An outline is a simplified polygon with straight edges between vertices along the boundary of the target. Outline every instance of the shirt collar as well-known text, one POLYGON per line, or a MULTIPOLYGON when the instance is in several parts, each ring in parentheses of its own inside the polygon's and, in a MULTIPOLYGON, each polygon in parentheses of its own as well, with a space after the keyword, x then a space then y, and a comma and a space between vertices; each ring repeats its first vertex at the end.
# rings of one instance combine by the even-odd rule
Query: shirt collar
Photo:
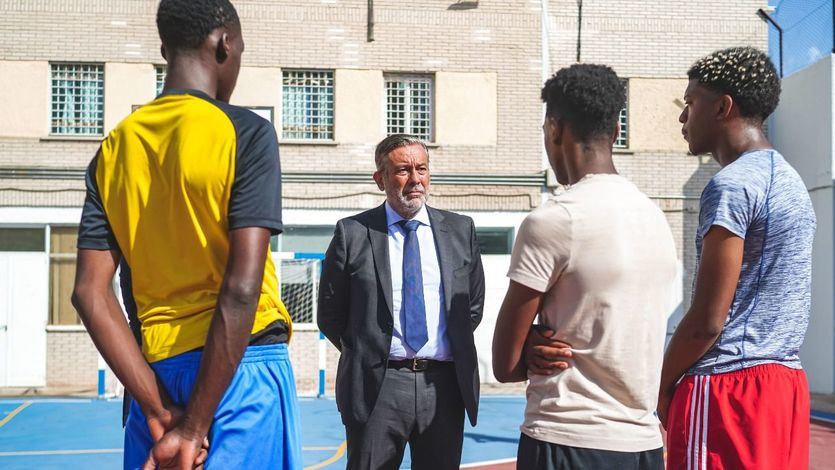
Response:
MULTIPOLYGON (((404 219, 389 205, 388 200, 384 203, 387 221, 387 227, 393 225, 404 219)), ((422 225, 431 226, 431 224, 426 207, 425 203, 413 218, 422 224, 422 225)))
POLYGON ((163 96, 174 95, 190 95, 202 98, 211 100, 212 99, 209 95, 202 91, 194 89, 176 88, 170 88, 172 89, 167 89, 160 93, 159 97, 163 96))

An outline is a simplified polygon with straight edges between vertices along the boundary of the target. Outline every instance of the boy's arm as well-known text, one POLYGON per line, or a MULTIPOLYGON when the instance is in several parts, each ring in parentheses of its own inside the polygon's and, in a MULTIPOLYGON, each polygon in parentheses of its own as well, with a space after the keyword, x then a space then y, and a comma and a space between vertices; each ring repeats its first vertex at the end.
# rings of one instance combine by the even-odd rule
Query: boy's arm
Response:
POLYGON ((537 291, 515 281, 511 280, 506 296, 499 312, 495 327, 492 346, 492 363, 494 375, 499 382, 519 382, 527 380, 527 369, 522 357, 523 347, 534 319, 539 311, 542 297, 542 292, 537 291))
POLYGON ((98 350, 111 369, 139 405, 145 415, 154 438, 159 440, 164 431, 174 426, 180 411, 172 406, 165 391, 159 386, 155 375, 142 354, 128 326, 111 285, 120 257, 119 251, 112 250, 79 249, 75 282, 72 298, 72 302, 98 350))
POLYGON ((202 441, 208 433, 217 407, 235 373, 249 341, 262 286, 266 256, 269 249, 270 229, 258 227, 246 227, 230 231, 230 253, 215 312, 210 325, 194 389, 182 421, 156 444, 145 467, 153 469, 155 463, 163 467, 192 468, 199 453, 202 441))
POLYGON ((173 428, 182 416, 182 410, 173 404, 143 356, 135 338, 128 327, 112 288, 112 280, 122 255, 108 220, 97 182, 98 164, 101 155, 98 151, 96 156, 92 159, 85 174, 86 194, 79 227, 77 266, 72 302, 102 356, 139 405, 145 415, 152 437, 155 441, 161 438, 164 432, 173 428))
POLYGON ((743 256, 744 240, 723 227, 714 225, 704 237, 702 253, 698 271, 695 290, 690 308, 676 329, 665 354, 659 392, 658 417, 666 428, 667 411, 679 378, 698 360, 707 352, 721 334, 733 300, 739 278, 743 256))

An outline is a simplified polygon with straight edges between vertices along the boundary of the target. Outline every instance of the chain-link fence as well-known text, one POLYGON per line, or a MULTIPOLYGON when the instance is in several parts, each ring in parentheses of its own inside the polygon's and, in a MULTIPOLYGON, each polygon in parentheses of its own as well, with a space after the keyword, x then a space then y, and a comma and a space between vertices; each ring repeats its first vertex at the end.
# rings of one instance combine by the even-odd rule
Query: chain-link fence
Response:
POLYGON ((769 24, 769 45, 770 55, 779 71, 781 67, 781 56, 780 51, 782 34, 782 71, 784 77, 792 74, 816 62, 822 58, 832 53, 835 48, 833 41, 833 6, 834 0, 770 0, 769 4, 775 9, 770 15, 777 25, 769 24))

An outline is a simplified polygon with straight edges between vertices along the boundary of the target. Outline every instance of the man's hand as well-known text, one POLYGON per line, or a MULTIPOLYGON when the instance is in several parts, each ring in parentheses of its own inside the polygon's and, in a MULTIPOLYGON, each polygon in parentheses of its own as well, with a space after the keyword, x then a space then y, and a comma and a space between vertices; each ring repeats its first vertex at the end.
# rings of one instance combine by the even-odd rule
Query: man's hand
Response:
POLYGON ((163 435, 150 451, 148 458, 144 465, 143 470, 167 469, 186 470, 201 468, 206 460, 208 453, 205 447, 206 438, 187 434, 178 426, 163 435))
POLYGON ((532 325, 528 333, 524 346, 523 354, 525 363, 529 371, 535 374, 542 375, 550 375, 556 372, 567 369, 570 365, 567 360, 572 357, 571 346, 572 345, 553 339, 555 332, 541 325, 532 325))

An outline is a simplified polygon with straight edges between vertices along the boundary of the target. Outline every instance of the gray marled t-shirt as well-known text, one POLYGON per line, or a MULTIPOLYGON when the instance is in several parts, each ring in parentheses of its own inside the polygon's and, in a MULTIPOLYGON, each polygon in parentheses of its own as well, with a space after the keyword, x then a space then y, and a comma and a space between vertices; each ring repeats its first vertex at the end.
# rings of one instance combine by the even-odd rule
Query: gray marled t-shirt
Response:
POLYGON ((703 239, 712 226, 721 226, 744 239, 744 253, 739 282, 722 334, 704 356, 689 370, 688 374, 717 374, 769 363, 777 363, 792 368, 801 368, 798 353, 808 325, 811 297, 811 259, 816 220, 809 195, 800 177, 776 150, 758 150, 745 153, 714 176, 703 191, 696 243, 698 264, 701 255, 703 239))

